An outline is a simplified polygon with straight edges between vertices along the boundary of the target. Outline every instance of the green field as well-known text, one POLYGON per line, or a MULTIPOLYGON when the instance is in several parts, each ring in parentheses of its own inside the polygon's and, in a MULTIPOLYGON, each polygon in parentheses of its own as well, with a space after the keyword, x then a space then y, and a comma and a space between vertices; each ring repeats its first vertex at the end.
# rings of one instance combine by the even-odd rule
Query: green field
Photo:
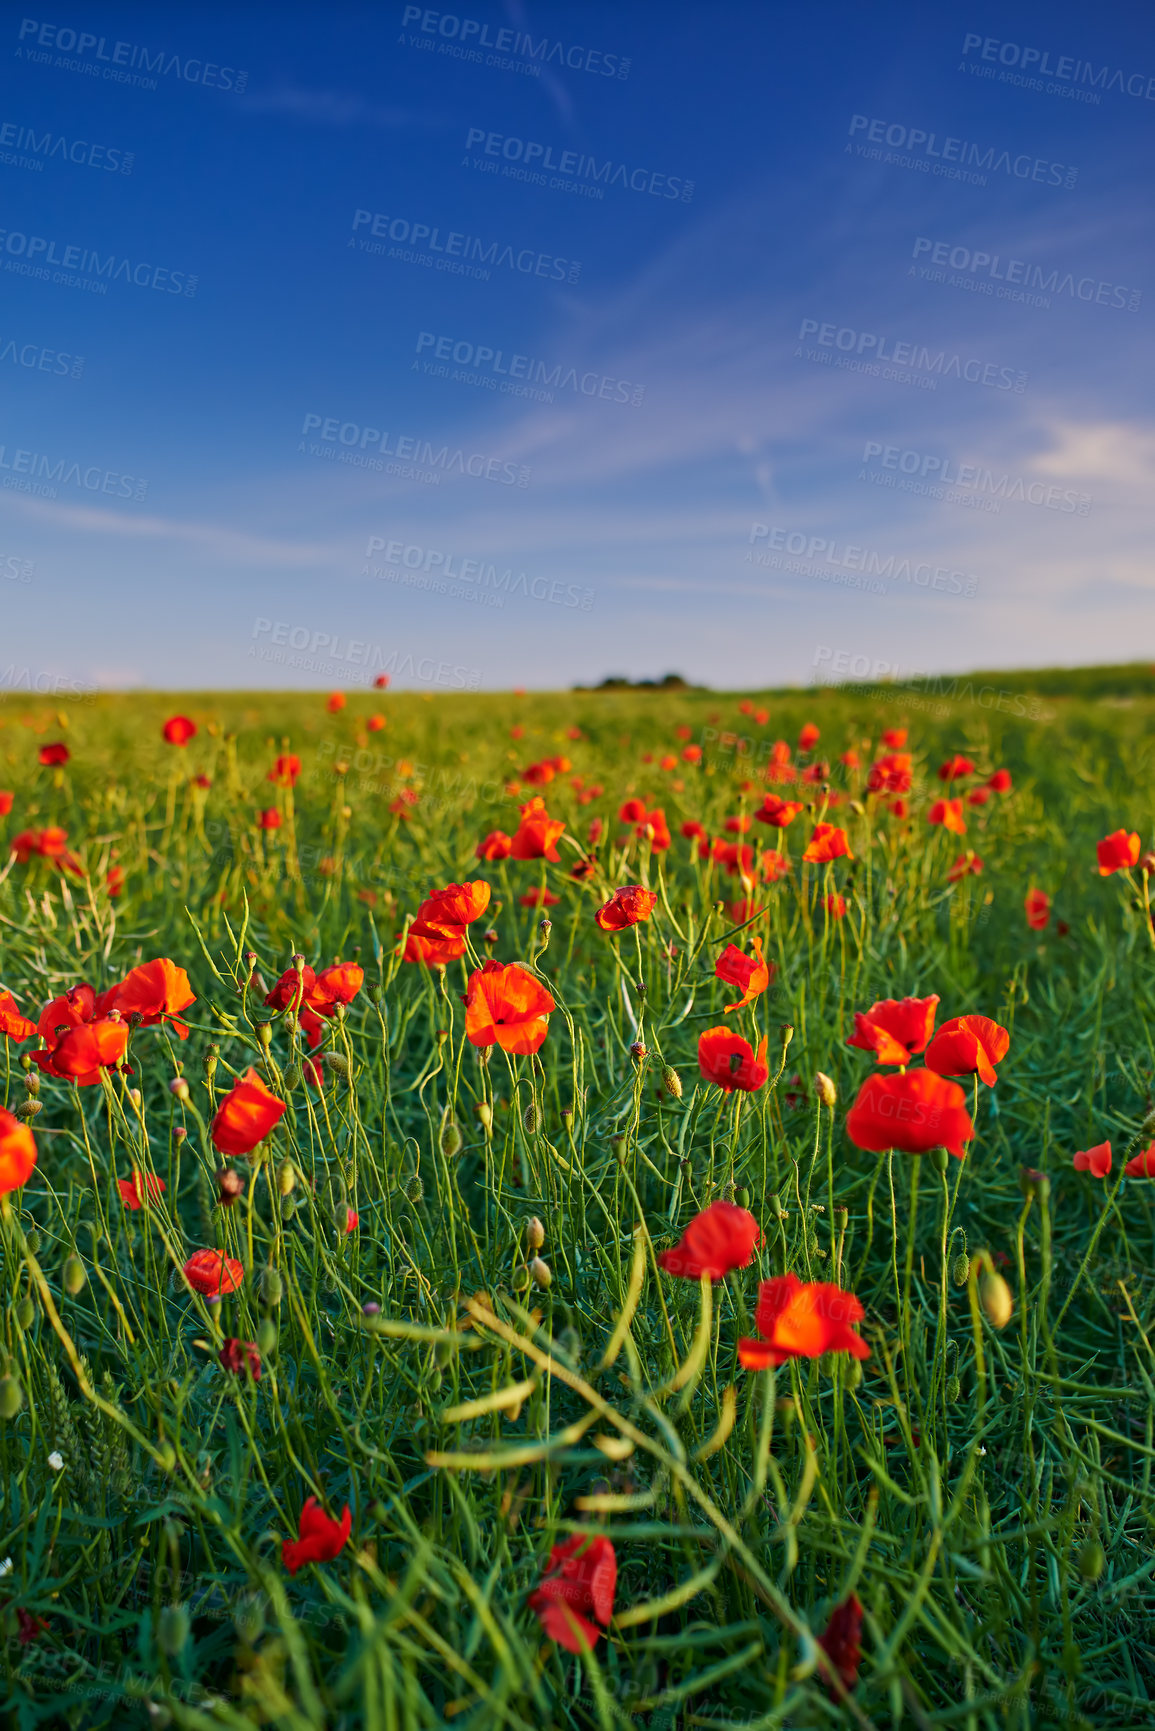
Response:
POLYGON ((84 1088, 28 1065, 39 1040, 3 1040, 5 1105, 35 1136, 36 1169, 3 1200, 0 1395, 0 1722, 7 1726, 401 1728, 777 1726, 1139 1727, 1155 1722, 1155 1182, 1122 1170, 1153 1138, 1155 948, 1141 867, 1100 876, 1095 844, 1121 828, 1151 847, 1155 748, 1150 668, 767 693, 660 690, 500 695, 357 692, 334 714, 322 694, 204 693, 0 701, 0 986, 29 1018, 82 981, 101 993, 156 957, 188 970, 187 1041, 168 1024, 131 1026, 126 1060, 84 1088), (875 1000, 933 995, 945 1020, 984 1014, 1011 1034, 995 1087, 962 1079, 976 1132, 965 1159, 862 1150, 846 1135, 846 1112, 875 1063, 846 1039, 875 1000), (736 1343, 753 1334, 759 1281, 788 1272, 857 1294, 869 1359, 834 1353, 743 1370, 736 1343), (606 1534, 618 1557, 614 1618, 585 1656, 552 1642, 530 1604, 553 1547, 576 1534, 606 1534), (536 1056, 467 1039, 463 994, 483 958, 530 968, 557 1004, 536 1056), (750 1209, 762 1232, 753 1261, 712 1286, 656 1265, 697 1213, 720 1198, 750 1209), (296 953, 314 970, 358 962, 364 986, 321 1020, 322 1087, 312 1085, 294 1016, 263 1002, 296 953), (435 890, 481 878, 493 892, 461 959, 439 966, 401 959, 398 937, 435 890), (288 1110, 249 1159, 214 1150, 208 1124, 237 1077, 253 1068, 288 1110), (559 861, 477 858, 477 845, 536 795, 564 825, 559 861), (728 1095, 699 1072, 698 1036, 722 1023, 768 1051, 766 1085, 728 1095), (289 1573, 282 1556, 309 1496, 352 1527, 336 1556, 289 1573), (767 990, 738 1012, 714 961, 757 937, 776 971, 767 990), (819 1636, 853 1594, 862 1607, 861 1662, 851 1688, 833 1679, 819 1636), (913 780, 902 815, 866 779, 890 728, 908 728, 913 780), (621 884, 658 892, 651 919, 611 936, 594 914, 621 884), (180 1272, 204 1248, 241 1264, 238 1289, 210 1303, 180 1272), (687 821, 729 844, 753 845, 747 880, 682 837, 687 821), (729 829, 770 792, 804 804, 789 828, 729 829), (804 866, 802 850, 819 819, 846 828, 851 856, 804 866), (671 843, 663 850, 618 813, 629 798, 665 812, 671 843), (228 1338, 256 1344, 261 1379, 219 1362, 228 1338), (778 739, 796 771, 826 761, 812 780, 768 781, 778 739), (961 797, 964 835, 927 821, 934 801, 961 797), (1111 1141, 1108 1178, 1073 1169, 1073 1155, 1111 1141), (136 1172, 166 1186, 135 1209, 116 1187, 136 1172), (1052 898, 1046 927, 1029 928, 1023 902, 1033 888, 1052 898), (160 736, 177 713, 199 729, 183 749, 160 736), (295 787, 268 779, 275 758, 300 757, 295 787), (957 753, 975 766, 948 787, 936 771, 957 753), (1003 767, 1013 788, 965 801, 1003 767), (63 829, 46 854, 12 839, 63 829), (39 748, 58 741, 70 761, 40 767, 39 748), (221 1200, 222 1168, 244 1180, 237 1200, 221 1200), (535 782, 527 768, 560 757, 570 764, 535 782))

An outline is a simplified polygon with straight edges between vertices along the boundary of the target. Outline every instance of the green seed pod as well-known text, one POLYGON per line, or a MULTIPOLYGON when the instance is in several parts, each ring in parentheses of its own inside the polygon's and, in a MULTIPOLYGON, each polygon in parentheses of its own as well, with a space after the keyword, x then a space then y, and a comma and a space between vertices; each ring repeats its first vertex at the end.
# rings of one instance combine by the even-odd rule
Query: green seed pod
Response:
POLYGON ((967 1253, 963 1251, 955 1259, 952 1265, 952 1278, 956 1286, 961 1288, 965 1286, 969 1277, 970 1263, 967 1253))
POLYGON ((493 1112, 491 1106, 485 1102, 478 1104, 477 1116, 487 1137, 491 1134, 493 1122, 493 1112))
POLYGON ((745 1187, 739 1187, 735 1193, 735 1201, 737 1205, 748 1210, 750 1206, 751 1198, 751 1193, 749 1189, 745 1187))
POLYGON ((929 1157, 933 1169, 941 1175, 945 1175, 949 1166, 949 1152, 945 1147, 939 1146, 930 1150, 929 1157))
POLYGON ((537 1251, 543 1246, 545 1239, 545 1227, 539 1218, 535 1216, 526 1223, 526 1238, 527 1248, 533 1251, 537 1251))
POLYGON ((170 1658, 175 1657, 182 1651, 189 1637, 190 1629, 190 1620, 188 1611, 182 1604, 162 1607, 157 1626, 157 1644, 161 1651, 170 1658))
POLYGON ((613 1137, 611 1144, 612 1153, 619 1164, 624 1164, 627 1153, 627 1138, 623 1134, 613 1137))
POLYGON ((64 1265, 62 1278, 65 1289, 71 1295, 76 1296, 82 1291, 87 1283, 87 1275, 83 1264, 79 1257, 72 1255, 67 1258, 64 1265))
POLYGON ((282 1198, 287 1198, 294 1188, 297 1182, 297 1170, 291 1161, 285 1160, 281 1164, 278 1170, 278 1185, 282 1198))
POLYGON ((272 1041, 272 1026, 267 1022, 262 1022, 257 1025, 256 1030, 257 1037, 260 1044, 266 1051, 270 1048, 272 1041))
POLYGON ((0 1377, 0 1419, 9 1420, 15 1417, 24 1406, 24 1394, 19 1381, 13 1376, 0 1377))
POLYGON ((666 1066, 662 1072, 662 1087, 674 1098, 680 1100, 683 1096, 683 1087, 680 1076, 671 1066, 666 1066))
POLYGON ((957 1375, 952 1374, 947 1380, 945 1387, 946 1402, 952 1404, 958 1400, 960 1392, 960 1382, 957 1375))
POLYGON ((245 1595, 238 1602, 233 1611, 234 1626, 240 1640, 250 1647, 254 1646, 265 1629, 265 1612, 262 1600, 254 1595, 245 1595))
POLYGON ((282 1199, 281 1210, 282 1219, 286 1222, 290 1222, 298 1208, 294 1197, 289 1196, 282 1199))
POLYGON ((37 1229, 31 1228, 25 1234, 25 1240, 29 1251, 35 1256, 39 1251, 41 1243, 40 1235, 37 1229))
POLYGON ((36 1315, 36 1308, 31 1298, 26 1296, 17 1303, 15 1310, 15 1319, 21 1330, 27 1332, 34 1326, 36 1315))
POLYGON ((219 1047, 211 1044, 202 1060, 202 1065, 206 1081, 211 1082, 217 1068, 219 1057, 219 1047))
POLYGON ((35 1118, 42 1109, 42 1104, 38 1099, 28 1098, 23 1101, 16 1107, 15 1116, 24 1121, 29 1121, 35 1118))
POLYGON ((290 1063, 283 1072, 283 1081, 286 1091, 294 1091, 300 1086, 302 1074, 300 1065, 296 1063, 290 1063))
POLYGON ((282 1302, 284 1293, 283 1279, 278 1269, 270 1265, 262 1270, 259 1279, 259 1294, 262 1302, 270 1306, 278 1306, 282 1302))
POLYGON ((443 1156, 448 1159, 453 1158, 460 1153, 463 1146, 463 1138, 459 1125, 451 1112, 447 1110, 443 1117, 440 1133, 440 1149, 443 1156))
POLYGON ((350 1079, 351 1073, 351 1066, 349 1060, 344 1053, 336 1051, 327 1051, 323 1054, 324 1062, 333 1073, 346 1081, 350 1079))
POLYGON ((278 1331, 276 1323, 271 1318, 265 1317, 258 1326, 256 1342, 258 1349, 262 1356, 267 1357, 275 1350, 278 1338, 278 1331))
POLYGON ((993 1328, 1000 1331, 1007 1326, 1013 1313, 1013 1299, 1010 1288, 1004 1278, 996 1272, 988 1270, 981 1277, 979 1287, 980 1304, 987 1319, 993 1328))
POLYGON ((851 1359, 846 1367, 846 1384, 848 1388, 854 1389, 860 1386, 863 1379, 863 1371, 861 1363, 856 1359, 851 1359))
POLYGON ((539 1127, 540 1119, 536 1103, 531 1100, 525 1108, 522 1117, 523 1126, 527 1135, 535 1135, 539 1127))
POLYGON ((548 1289, 552 1281, 552 1273, 548 1265, 542 1258, 535 1256, 530 1264, 530 1272, 533 1282, 541 1289, 548 1289))
POLYGON ((1080 1575, 1086 1581, 1095 1581, 1101 1576, 1105 1563, 1105 1555, 1102 1547, 1096 1540, 1091 1540, 1082 1546, 1078 1554, 1077 1562, 1080 1575))
POLYGON ((419 1174, 413 1174, 404 1182, 403 1193, 408 1201, 413 1204, 419 1204, 424 1198, 424 1187, 419 1174))

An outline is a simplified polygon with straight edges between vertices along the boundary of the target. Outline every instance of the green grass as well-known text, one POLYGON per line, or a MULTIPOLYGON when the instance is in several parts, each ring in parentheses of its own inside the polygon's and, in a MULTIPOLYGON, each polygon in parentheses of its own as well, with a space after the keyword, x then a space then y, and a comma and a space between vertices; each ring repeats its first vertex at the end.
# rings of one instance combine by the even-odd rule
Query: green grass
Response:
MULTIPOLYGON (((1111 706, 1076 671, 1066 686, 991 677, 1046 697, 1026 716, 967 693, 830 690, 771 697, 764 728, 712 692, 484 696, 356 695, 333 717, 319 695, 203 694, 94 699, 61 714, 35 698, 0 703, 0 785, 16 794, 2 833, 60 823, 89 878, 13 862, 0 879, 0 982, 28 1013, 82 979, 101 989, 160 954, 188 968, 197 995, 187 1044, 156 1027, 133 1034, 129 1075, 83 1091, 45 1077, 33 1122, 40 1162, 2 1217, 2 1354, 24 1404, 0 1429, 0 1594, 5 1725, 301 1728, 739 1726, 1141 1726, 1155 1718, 1155 1383, 1152 1183, 1118 1177, 1151 1109, 1153 947, 1135 879, 1098 877, 1094 843, 1121 825, 1151 843, 1152 699, 1111 706), (698 1078, 696 1040, 730 998, 713 973, 739 883, 693 863, 678 825, 696 817, 711 833, 760 802, 765 744, 816 720, 835 788, 857 800, 863 780, 837 757, 907 721, 917 774, 908 820, 842 803, 855 862, 800 869, 809 811, 784 836, 795 870, 754 902, 776 980, 739 1027, 767 1034, 779 1081, 735 1107, 698 1078), (1012 1030, 996 1089, 977 1090, 977 1138, 964 1165, 859 1152, 845 1137, 845 1111, 871 1063, 844 1040, 874 998, 933 992, 945 1017, 981 1011, 1012 1030), (538 1059, 479 1058, 464 1037, 465 962, 434 973, 397 961, 395 936, 427 892, 475 876, 492 883, 495 903, 471 933, 477 952, 535 964, 559 1003, 538 1059), (758 1278, 788 1270, 851 1287, 865 1304, 871 1357, 741 1371, 735 1342, 752 1328, 758 1278), (547 947, 520 895, 544 881, 541 863, 484 865, 473 857, 482 834, 518 823, 508 778, 558 752, 605 794, 580 806, 566 774, 539 791, 585 850, 590 818, 604 819, 595 878, 574 882, 564 842, 547 947), (575 1531, 607 1532, 618 1550, 617 1626, 585 1662, 547 1644, 527 1602, 552 1544, 575 1531), (328 1039, 346 1061, 320 1094, 295 1079, 288 1033, 247 989, 249 948, 267 986, 300 950, 314 966, 359 958, 367 984, 328 1039), (717 1286, 705 1334, 698 1285, 658 1272, 653 1258, 711 1198, 746 1194, 766 1239, 753 1265, 717 1286), (291 1105, 233 1208, 218 1207, 204 1125, 233 1075, 253 1064, 291 1105), (1014 792, 969 811, 965 838, 926 825, 938 764, 956 750, 1014 775, 1014 792), (851 1703, 835 1703, 816 1672, 814 1639, 850 1590, 865 1606, 862 1670, 851 1703), (353 1539, 336 1560, 288 1577, 279 1556, 308 1494, 353 1510, 353 1539), (172 1276, 191 1249, 216 1244, 245 1264, 243 1291, 212 1308, 172 1276), (675 841, 666 855, 616 847, 618 804, 634 793, 664 807, 675 841), (651 923, 611 939, 592 920, 614 885, 645 881, 665 891, 651 923), (994 1256, 1015 1294, 1010 1326, 993 1330, 957 1263, 994 1256), (262 1342, 265 1372, 256 1388, 227 1376, 214 1357, 223 1334, 262 1342), (152 1214, 124 1209, 113 1181, 146 1162, 168 1185, 152 1214), (1110 1138, 1116 1163, 1107 1184, 1071 1170, 1071 1154, 1110 1138), (549 1289, 526 1283, 526 1225, 543 1221, 549 1289), (681 725, 707 748, 702 766, 658 767, 681 725), (524 1400, 456 1423, 445 1412, 526 1382, 524 1400), (304 762, 291 800, 264 777, 283 748, 304 762), (1049 929, 1028 931, 1022 897, 1035 885, 1055 898, 1049 929), (201 727, 185 752, 160 742, 162 720, 182 711, 201 727), (64 772, 36 768, 36 745, 62 737, 74 755, 64 772), (951 886, 947 867, 968 846, 985 868, 951 886), (408 823, 389 810, 403 784, 421 791, 408 823), (838 1085, 833 1112, 813 1096, 819 1069, 838 1085), (279 802, 286 823, 262 834, 254 813, 279 802), (837 888, 848 916, 828 924, 821 901, 837 888), (21 1645, 17 1608, 48 1625, 21 1645), (665 1064, 680 1073, 682 1098, 659 1089, 665 1064), (125 873, 116 901, 102 887, 112 864, 125 873), (287 1160, 301 1176, 287 1199, 278 1180, 287 1160), (189 1103, 168 1089, 181 1065, 189 1103)), ((27 1096, 19 1047, 8 1046, 4 1097, 13 1111, 27 1096)))

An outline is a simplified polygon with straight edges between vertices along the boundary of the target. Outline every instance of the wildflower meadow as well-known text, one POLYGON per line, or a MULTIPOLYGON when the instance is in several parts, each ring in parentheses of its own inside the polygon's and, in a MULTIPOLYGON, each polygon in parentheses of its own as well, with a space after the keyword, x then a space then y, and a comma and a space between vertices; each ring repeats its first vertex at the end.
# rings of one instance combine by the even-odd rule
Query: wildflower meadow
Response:
POLYGON ((1155 1723, 1155 1153, 1150 695, 1104 678, 956 682, 946 698, 909 687, 730 693, 668 687, 560 693, 197 693, 0 702, 0 1652, 0 1719, 9 1727, 286 1727, 293 1731, 683 1727, 1139 1727, 1155 1723))

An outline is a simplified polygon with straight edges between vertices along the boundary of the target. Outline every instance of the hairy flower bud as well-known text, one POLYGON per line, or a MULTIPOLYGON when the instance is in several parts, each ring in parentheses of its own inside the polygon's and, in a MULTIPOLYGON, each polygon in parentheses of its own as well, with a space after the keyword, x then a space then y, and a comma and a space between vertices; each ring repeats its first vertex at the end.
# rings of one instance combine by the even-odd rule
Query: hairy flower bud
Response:
POLYGON ((969 1277, 970 1269, 970 1260, 965 1250, 954 1259, 951 1270, 952 1278, 956 1286, 961 1288, 965 1286, 969 1277))
POLYGON ((1000 1331, 1007 1326, 1013 1314, 1013 1299, 1010 1288, 1004 1278, 994 1270, 988 1269, 982 1275, 979 1285, 979 1299, 984 1313, 993 1328, 1000 1331))
POLYGON ((335 1074, 347 1081, 351 1075, 351 1066, 349 1060, 345 1054, 337 1051, 326 1051, 323 1055, 325 1064, 335 1074))
POLYGON ((440 1133, 440 1151, 445 1158, 452 1158, 459 1154, 463 1146, 463 1138, 461 1130, 451 1111, 447 1109, 443 1117, 440 1133))
POLYGON ((258 1290, 262 1302, 270 1306, 277 1306, 282 1302, 284 1290, 283 1279, 278 1269, 269 1264, 260 1272, 258 1290))
POLYGON ((78 1256, 72 1255, 67 1258, 64 1264, 62 1276, 64 1286, 69 1295, 76 1296, 83 1290, 87 1283, 87 1276, 83 1263, 78 1256))
POLYGON ((170 1658, 178 1655, 184 1647, 189 1637, 190 1629, 189 1611, 182 1605, 168 1605, 161 1608, 157 1629, 157 1644, 161 1651, 170 1658))
POLYGON ((666 1066, 662 1072, 662 1085, 666 1092, 679 1101, 683 1096, 683 1086, 679 1074, 670 1066, 666 1066))
POLYGON ((261 1045, 266 1051, 270 1048, 272 1041, 272 1026, 267 1022, 257 1023, 256 1032, 258 1040, 261 1045))
POLYGON ((645 1044, 640 1041, 634 1041, 629 1048, 631 1057, 636 1066, 640 1066, 644 1061, 648 1054, 648 1050, 645 1044))
POLYGON ((278 1170, 278 1187, 282 1197, 289 1197, 296 1184, 298 1175, 292 1161, 284 1160, 278 1170))
POLYGON ((837 1102, 837 1091, 835 1083, 830 1076, 823 1072, 819 1071, 814 1074, 813 1083, 814 1092, 822 1104, 832 1110, 837 1102))
POLYGON ((535 1256, 529 1266, 530 1274, 535 1285, 544 1290, 550 1287, 552 1280, 552 1273, 548 1265, 542 1258, 535 1256))
POLYGON ((535 1134, 539 1128, 540 1122, 540 1117, 536 1103, 532 1099, 525 1107, 522 1117, 523 1126, 526 1134, 531 1135, 535 1134))
POLYGON ((27 1094, 31 1096, 36 1096, 40 1093, 41 1080, 39 1070, 32 1070, 25 1075, 24 1084, 27 1094))
POLYGON ((526 1223, 526 1238, 527 1248, 534 1251, 538 1250, 543 1246, 545 1239, 545 1227, 539 1218, 535 1216, 526 1223))
POLYGON ((1077 1561, 1080 1574, 1085 1581, 1094 1581, 1099 1578, 1105 1565, 1105 1557, 1102 1545, 1092 1539, 1082 1546, 1079 1552, 1077 1561))
POLYGON ((403 1187, 403 1192, 407 1200, 412 1204, 420 1203, 424 1196, 424 1188, 422 1180, 418 1174, 413 1174, 406 1181, 403 1187))
POLYGON ((187 1081, 182 1076, 178 1076, 169 1081, 169 1090, 172 1095, 183 1102, 188 1100, 191 1095, 187 1081))
POLYGON ((0 1377, 0 1418, 8 1420, 17 1416, 24 1404, 24 1394, 20 1383, 13 1375, 0 1377))
POLYGON ((34 1326, 36 1315, 36 1307, 31 1297, 26 1296, 17 1303, 15 1310, 15 1317, 17 1324, 23 1332, 27 1332, 34 1326))
POLYGON ((960 1381, 957 1375, 953 1374, 947 1380, 945 1386, 945 1396, 948 1403, 953 1404, 958 1400, 960 1392, 960 1381))
POLYGON ((220 1204, 226 1207, 230 1206, 242 1196, 246 1187, 246 1180, 239 1172, 230 1168, 223 1168, 214 1174, 214 1181, 216 1185, 220 1204))
POLYGON ((36 1117, 42 1109, 42 1104, 39 1100, 32 1098, 27 1098, 16 1107, 15 1116, 23 1121, 29 1121, 36 1117))
POLYGON ((207 1081, 211 1081, 217 1069, 219 1057, 219 1047, 215 1045, 210 1045, 202 1060, 203 1071, 207 1081))

